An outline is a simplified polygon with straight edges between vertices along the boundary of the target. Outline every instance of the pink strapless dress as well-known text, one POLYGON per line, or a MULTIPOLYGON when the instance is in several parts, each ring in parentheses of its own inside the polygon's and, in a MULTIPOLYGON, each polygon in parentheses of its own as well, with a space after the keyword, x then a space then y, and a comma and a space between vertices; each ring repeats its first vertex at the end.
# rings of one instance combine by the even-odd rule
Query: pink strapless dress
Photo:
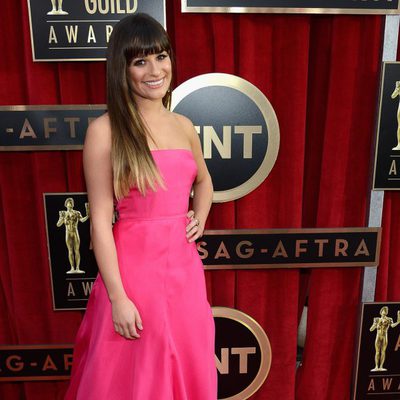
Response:
POLYGON ((184 149, 154 150, 152 154, 166 185, 166 190, 160 189, 143 196, 136 190, 131 190, 128 196, 118 203, 119 219, 113 229, 122 281, 127 294, 137 307, 141 315, 144 329, 140 333, 141 339, 128 341, 115 332, 112 321, 111 306, 101 275, 95 281, 84 318, 77 334, 75 346, 71 380, 65 400, 217 400, 216 368, 214 354, 214 324, 210 307, 207 300, 203 267, 194 243, 188 243, 185 235, 189 194, 197 172, 196 164, 190 151, 184 149))

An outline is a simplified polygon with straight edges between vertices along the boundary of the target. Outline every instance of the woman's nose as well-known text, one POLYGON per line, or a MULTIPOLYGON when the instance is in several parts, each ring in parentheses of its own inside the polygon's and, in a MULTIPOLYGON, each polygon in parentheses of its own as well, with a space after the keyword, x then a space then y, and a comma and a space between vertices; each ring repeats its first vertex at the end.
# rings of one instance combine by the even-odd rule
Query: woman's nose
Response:
POLYGON ((153 60, 155 61, 151 61, 149 65, 150 67, 150 73, 154 76, 158 76, 160 74, 161 70, 160 66, 158 64, 157 60, 153 60))

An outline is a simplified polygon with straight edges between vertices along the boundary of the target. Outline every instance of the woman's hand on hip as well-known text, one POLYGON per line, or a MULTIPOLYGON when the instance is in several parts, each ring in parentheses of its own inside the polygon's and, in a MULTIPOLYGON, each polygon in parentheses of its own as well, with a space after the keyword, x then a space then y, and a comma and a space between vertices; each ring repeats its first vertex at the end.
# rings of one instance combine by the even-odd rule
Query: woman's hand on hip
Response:
POLYGON ((142 321, 140 315, 136 307, 132 301, 128 297, 125 297, 112 301, 112 318, 115 331, 127 339, 137 339, 141 337, 137 330, 143 330, 142 321))
POLYGON ((189 220, 186 227, 186 235, 188 242, 193 242, 202 236, 204 231, 204 225, 198 218, 197 219, 193 210, 189 210, 187 214, 187 217, 189 220))

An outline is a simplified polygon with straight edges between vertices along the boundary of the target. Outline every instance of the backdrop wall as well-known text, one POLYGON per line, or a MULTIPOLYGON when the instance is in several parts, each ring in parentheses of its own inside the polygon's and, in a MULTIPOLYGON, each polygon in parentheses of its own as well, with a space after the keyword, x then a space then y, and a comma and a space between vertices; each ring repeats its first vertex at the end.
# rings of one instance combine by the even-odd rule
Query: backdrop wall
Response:
MULTIPOLYGON (((264 92, 276 110, 281 130, 281 148, 276 164, 267 180, 256 190, 240 200, 213 206, 207 228, 220 229, 243 228, 281 228, 365 226, 368 206, 371 154, 379 77, 384 16, 236 15, 181 14, 179 0, 167 0, 167 26, 173 41, 177 60, 177 85, 196 75, 212 72, 232 73, 248 80, 264 92)), ((303 272, 296 270, 246 271, 215 271, 206 273, 209 298, 212 305, 236 307, 254 317, 267 332, 272 346, 273 360, 270 374, 262 388, 254 395, 254 399, 308 400, 349 399, 362 269, 331 269, 303 272), (308 330, 303 366, 295 373, 298 319, 307 293, 309 297, 308 330)), ((80 151, 58 152, 0 153, 0 344, 72 343, 82 317, 82 312, 53 312, 52 305, 42 197, 43 192, 85 191, 80 151)), ((93 104, 105 102, 105 63, 98 62, 32 63, 27 6, 25 0, 7 0, 2 6, 0 33, 4 47, 0 61, 0 104, 93 104)), ((389 193, 385 198, 382 261, 378 276, 378 300, 400 300, 400 288, 394 284, 399 262, 400 252, 397 245, 400 225, 400 201, 398 193, 389 193)), ((3 383, 0 387, 0 399, 62 399, 68 382, 3 383)))

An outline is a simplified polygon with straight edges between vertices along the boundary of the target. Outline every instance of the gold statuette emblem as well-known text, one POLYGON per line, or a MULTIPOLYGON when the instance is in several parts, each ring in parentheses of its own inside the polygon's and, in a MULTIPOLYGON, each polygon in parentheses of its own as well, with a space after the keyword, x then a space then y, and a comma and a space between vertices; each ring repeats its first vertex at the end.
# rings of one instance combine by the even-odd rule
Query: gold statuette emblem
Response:
POLYGON ((80 253, 80 240, 78 228, 79 222, 86 222, 89 218, 89 203, 85 203, 86 215, 84 218, 79 211, 74 210, 74 199, 70 197, 66 199, 64 205, 68 209, 59 211, 59 218, 57 222, 57 228, 65 224, 65 241, 68 251, 68 256, 70 265, 70 269, 66 274, 81 274, 86 272, 80 269, 80 262, 81 258, 80 253))
POLYGON ((62 8, 62 6, 63 0, 51 0, 52 6, 52 10, 47 13, 47 15, 68 15, 68 12, 64 11, 62 8))
POLYGON ((373 319, 373 324, 370 328, 370 332, 376 330, 375 349, 375 368, 371 369, 371 371, 386 371, 388 370, 382 367, 385 361, 386 350, 388 343, 388 331, 390 327, 394 328, 400 324, 400 309, 397 313, 397 322, 394 324, 393 319, 387 316, 389 310, 387 306, 385 306, 380 309, 380 316, 373 319))
MULTIPOLYGON (((400 102, 398 107, 397 114, 397 120, 398 124, 397 131, 397 145, 391 149, 394 150, 400 150, 400 102)), ((400 81, 396 81, 396 84, 395 89, 392 94, 390 98, 394 99, 400 95, 400 81)))

